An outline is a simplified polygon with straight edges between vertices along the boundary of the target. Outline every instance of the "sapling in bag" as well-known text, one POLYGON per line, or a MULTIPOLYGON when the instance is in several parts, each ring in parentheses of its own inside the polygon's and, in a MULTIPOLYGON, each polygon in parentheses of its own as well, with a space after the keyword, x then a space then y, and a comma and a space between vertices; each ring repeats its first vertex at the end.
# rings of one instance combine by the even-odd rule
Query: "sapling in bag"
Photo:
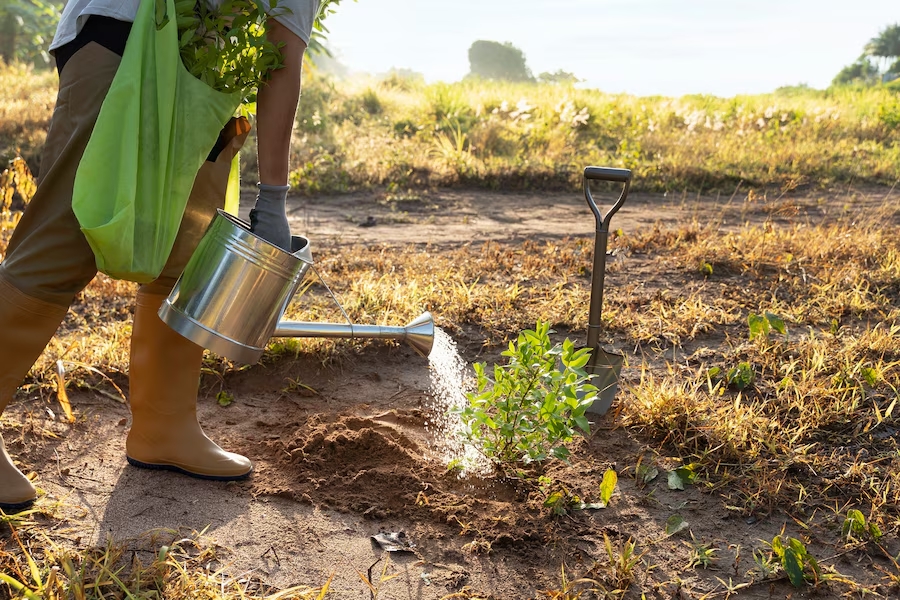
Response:
POLYGON ((114 278, 143 282, 153 281, 162 271, 174 243, 196 174, 216 142, 219 132, 235 112, 243 97, 239 91, 219 92, 187 71, 180 57, 178 24, 174 0, 142 0, 125 51, 77 171, 73 193, 73 210, 95 255, 98 269, 114 278))

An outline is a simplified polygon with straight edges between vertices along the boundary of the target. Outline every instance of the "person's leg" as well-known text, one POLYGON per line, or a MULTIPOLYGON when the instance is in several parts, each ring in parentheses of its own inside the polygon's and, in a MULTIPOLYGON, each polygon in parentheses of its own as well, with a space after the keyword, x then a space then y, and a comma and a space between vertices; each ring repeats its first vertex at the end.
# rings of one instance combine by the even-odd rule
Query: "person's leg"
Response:
POLYGON ((204 434, 197 419, 196 404, 202 363, 203 349, 174 331, 161 321, 157 313, 200 240, 216 210, 223 205, 231 159, 243 143, 249 131, 246 121, 232 121, 225 129, 224 148, 215 161, 206 161, 197 176, 173 250, 160 278, 141 287, 137 295, 132 340, 129 395, 132 414, 132 425, 127 438, 126 451, 128 462, 136 467, 177 471, 195 477, 222 480, 242 479, 250 474, 252 466, 248 458, 223 450, 204 434))
MULTIPOLYGON (((6 255, 0 266, 0 414, 5 409, 23 379, 57 329, 74 297, 89 283, 96 273, 94 255, 82 234, 71 208, 72 188, 79 160, 89 139, 100 107, 120 61, 118 56, 93 42, 80 50, 72 58, 61 74, 59 94, 44 147, 37 191, 28 205, 7 247, 6 255)), ((31 502, 35 495, 34 488, 13 464, 5 450, 0 446, 0 508, 18 508, 31 502)))
MULTIPOLYGON (((27 295, 0 276, 0 341, 0 410, 1 414, 13 397, 20 383, 57 329, 68 307, 44 302, 27 295)), ((15 467, 0 435, 0 509, 7 511, 26 507, 35 499, 36 493, 30 481, 15 467)))

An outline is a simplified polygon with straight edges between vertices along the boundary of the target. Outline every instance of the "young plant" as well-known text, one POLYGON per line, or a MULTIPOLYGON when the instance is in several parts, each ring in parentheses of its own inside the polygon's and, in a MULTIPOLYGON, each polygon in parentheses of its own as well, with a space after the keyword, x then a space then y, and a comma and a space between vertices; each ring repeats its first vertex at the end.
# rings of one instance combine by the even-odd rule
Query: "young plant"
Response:
POLYGON ((843 538, 849 542, 856 540, 870 540, 877 543, 883 535, 879 527, 873 522, 868 522, 862 512, 856 509, 849 509, 843 523, 841 533, 843 538))
POLYGON ((786 573, 791 583, 796 587, 801 587, 808 581, 819 582, 822 578, 822 572, 816 560, 808 551, 805 545, 801 541, 789 536, 783 539, 779 534, 773 538, 771 545, 773 553, 786 573))
POLYGON ((707 569, 717 561, 716 553, 717 549, 710 543, 706 543, 698 542, 694 537, 692 533, 690 542, 684 541, 690 550, 690 554, 689 561, 686 568, 693 569, 700 568, 707 569))
MULTIPOLYGON (((243 103, 250 104, 255 102, 256 89, 267 79, 271 71, 283 67, 282 56, 277 45, 267 39, 265 25, 268 16, 263 6, 255 0, 226 0, 216 7, 210 7, 206 2, 191 0, 177 0, 175 5, 180 51, 182 62, 190 73, 214 89, 226 93, 241 92, 243 103)), ((157 15, 160 11, 160 3, 165 4, 164 0, 157 0, 157 15)), ((276 2, 272 2, 272 11, 277 14, 276 2)))
POLYGON ((467 394, 468 404, 457 411, 463 424, 461 436, 501 470, 522 462, 542 461, 549 457, 565 460, 570 453, 564 444, 571 441, 578 432, 589 433, 590 425, 584 412, 596 398, 597 388, 589 383, 590 376, 583 370, 589 359, 590 348, 577 350, 568 338, 561 344, 551 344, 549 324, 538 321, 534 330, 524 330, 502 355, 508 358, 506 365, 495 365, 491 374, 484 363, 476 363, 474 367, 477 377, 477 391, 467 394))

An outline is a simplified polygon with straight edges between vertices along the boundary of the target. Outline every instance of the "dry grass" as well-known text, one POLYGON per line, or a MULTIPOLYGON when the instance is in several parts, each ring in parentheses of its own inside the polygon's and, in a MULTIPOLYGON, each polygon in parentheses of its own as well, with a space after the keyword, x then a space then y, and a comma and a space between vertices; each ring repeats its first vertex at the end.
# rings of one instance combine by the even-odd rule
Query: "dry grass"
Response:
POLYGON ((30 166, 36 170, 39 165, 40 151, 44 141, 51 114, 56 101, 57 74, 53 70, 38 70, 18 64, 7 65, 0 60, 0 159, 4 163, 18 154, 24 156, 30 166))
POLYGON ((82 600, 108 598, 165 598, 171 600, 194 600, 201 598, 220 600, 320 600, 328 594, 329 581, 319 588, 298 586, 282 590, 273 589, 249 573, 230 576, 227 551, 196 531, 159 530, 148 532, 138 538, 119 541, 108 540, 105 544, 96 547, 71 549, 68 541, 58 531, 48 531, 38 523, 46 517, 35 510, 10 516, 0 514, 0 528, 6 529, 0 553, 0 585, 0 596, 5 588, 16 598, 51 600, 69 598, 82 600))

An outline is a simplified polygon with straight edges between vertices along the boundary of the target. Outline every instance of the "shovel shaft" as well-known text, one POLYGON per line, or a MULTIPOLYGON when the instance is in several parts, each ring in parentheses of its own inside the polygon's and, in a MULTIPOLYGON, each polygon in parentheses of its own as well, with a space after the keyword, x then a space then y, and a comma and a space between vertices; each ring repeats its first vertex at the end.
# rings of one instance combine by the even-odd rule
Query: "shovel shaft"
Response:
POLYGON ((598 347, 601 325, 601 320, 605 277, 608 230, 596 231, 595 238, 592 275, 592 287, 590 301, 589 320, 587 334, 587 347, 594 348, 598 347))
POLYGON ((624 203, 627 197, 631 178, 631 171, 627 169, 588 166, 584 169, 583 184, 585 198, 595 217, 596 227, 592 276, 592 282, 587 341, 587 347, 596 348, 599 342, 601 323, 609 227, 609 221, 624 203), (625 184, 621 194, 615 203, 605 215, 600 211, 591 194, 590 187, 590 180, 605 181, 625 184))

